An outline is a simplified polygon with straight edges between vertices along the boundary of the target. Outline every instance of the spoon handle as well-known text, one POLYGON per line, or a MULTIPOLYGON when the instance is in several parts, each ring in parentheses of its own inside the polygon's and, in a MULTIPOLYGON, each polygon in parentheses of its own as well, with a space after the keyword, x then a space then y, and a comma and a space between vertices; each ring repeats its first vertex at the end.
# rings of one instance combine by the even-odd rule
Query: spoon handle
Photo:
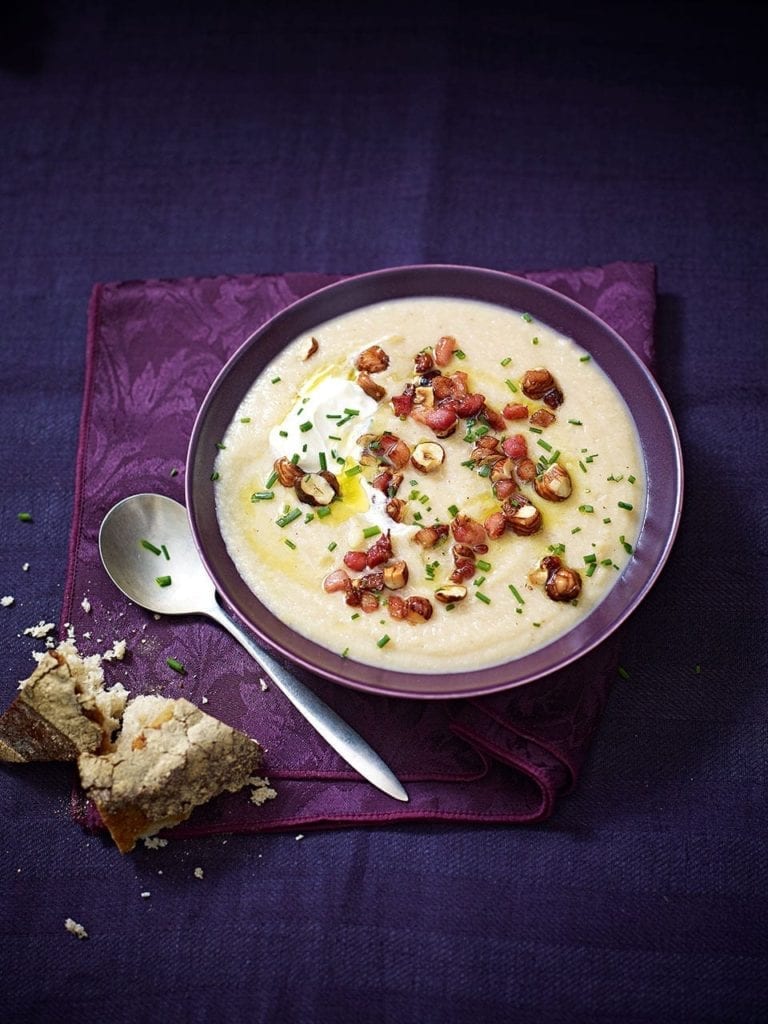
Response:
POLYGON ((409 799, 406 791, 387 765, 371 747, 335 712, 269 654, 255 644, 251 639, 216 603, 208 613, 234 637, 252 657, 273 682, 304 717, 342 758, 368 781, 392 798, 405 802, 409 799))

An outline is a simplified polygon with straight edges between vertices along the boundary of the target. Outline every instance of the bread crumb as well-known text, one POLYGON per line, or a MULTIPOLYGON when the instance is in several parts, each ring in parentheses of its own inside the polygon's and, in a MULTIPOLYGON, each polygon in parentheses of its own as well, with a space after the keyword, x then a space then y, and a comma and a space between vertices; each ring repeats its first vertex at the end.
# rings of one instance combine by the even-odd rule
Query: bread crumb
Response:
POLYGON ((201 699, 201 703, 204 705, 208 704, 209 700, 207 696, 203 695, 201 699))
POLYGON ((77 937, 77 938, 82 940, 88 938, 88 934, 85 928, 80 924, 71 918, 66 918, 64 924, 66 930, 77 937))
POLYGON ((15 598, 9 595, 10 596, 3 596, 0 600, 0 605, 4 607, 9 607, 14 604, 15 598))
POLYGON ((302 840, 304 837, 304 835, 300 833, 295 836, 296 841, 302 840))
POLYGON ((114 641, 112 647, 102 655, 102 660, 107 662, 115 660, 122 661, 126 652, 127 645, 125 640, 120 640, 118 641, 114 641))
POLYGON ((276 798, 277 792, 271 787, 267 778, 253 776, 248 781, 248 785, 252 786, 250 800, 255 806, 260 806, 268 800, 276 798))
POLYGON ((144 891, 140 893, 141 898, 145 899, 151 897, 151 892, 149 891, 144 891))
POLYGON ((87 597, 84 597, 81 603, 81 607, 85 613, 90 613, 91 609, 91 603, 87 597))
POLYGON ((204 870, 200 867, 196 867, 194 870, 194 877, 201 880, 204 876, 204 870))
POLYGON ((27 572, 29 571, 30 565, 27 561, 22 566, 22 571, 27 572))
POLYGON ((266 681, 262 678, 260 678, 259 682, 262 692, 266 692, 268 688, 268 685, 266 681))
POLYGON ((23 634, 31 636, 38 639, 46 637, 55 629, 54 623, 47 623, 43 620, 41 620, 37 625, 23 629, 23 634))
POLYGON ((144 846, 149 849, 157 849, 162 848, 168 845, 168 840, 158 837, 149 836, 144 838, 144 846))

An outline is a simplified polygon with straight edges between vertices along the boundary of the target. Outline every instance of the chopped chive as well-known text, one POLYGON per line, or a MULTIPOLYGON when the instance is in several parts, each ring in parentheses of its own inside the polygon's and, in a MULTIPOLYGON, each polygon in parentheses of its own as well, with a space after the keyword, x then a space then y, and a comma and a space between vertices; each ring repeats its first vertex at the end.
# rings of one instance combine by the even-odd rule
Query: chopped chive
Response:
POLYGON ((327 457, 325 452, 321 451, 318 456, 319 460, 320 470, 323 472, 327 470, 327 457))
POLYGON ((550 456, 548 461, 550 466, 557 462, 561 454, 560 450, 555 450, 550 456))
POLYGON ((306 421, 300 424, 299 428, 301 432, 307 432, 312 429, 313 425, 311 421, 306 421))
POLYGON ((330 506, 319 506, 316 510, 316 514, 318 518, 325 518, 331 514, 331 510, 330 506))
POLYGON ((473 584, 475 587, 479 587, 483 585, 487 578, 483 575, 475 579, 473 584))
POLYGON ((296 549, 296 545, 293 541, 288 538, 284 538, 284 542, 290 549, 294 550, 296 549))
POLYGON ((458 507, 454 504, 448 507, 448 511, 452 518, 455 518, 458 514, 458 507))
POLYGON ((586 473, 587 471, 585 464, 580 460, 579 461, 579 465, 582 471, 586 473))
POLYGON ((330 440, 336 441, 340 441, 342 440, 341 436, 337 435, 330 435, 329 433, 328 438, 330 440))
POLYGON ((220 474, 216 471, 215 471, 210 475, 210 480, 214 482, 219 480, 220 478, 220 474))
POLYGON ((466 359, 466 355, 464 351, 460 349, 458 349, 453 352, 456 359, 462 360, 466 359))
POLYGON ((290 461, 291 461, 292 464, 297 465, 299 461, 300 457, 298 453, 294 453, 291 457, 290 461))
POLYGON ((283 437, 284 438, 288 437, 288 431, 281 429, 279 432, 279 436, 283 437))
POLYGON ((509 583, 508 588, 516 600, 520 605, 526 603, 514 585, 510 584, 509 583))
POLYGON ((161 549, 157 547, 149 541, 143 538, 140 542, 142 547, 156 555, 161 555, 161 549))
POLYGON ((539 438, 536 443, 541 447, 550 453, 552 450, 552 446, 548 442, 541 438, 539 438))
POLYGON ((266 490, 270 490, 278 480, 278 476, 277 472, 273 472, 270 476, 266 482, 265 487, 266 490))
POLYGON ((533 318, 530 313, 524 312, 521 314, 522 318, 525 322, 529 323, 533 322, 533 318))
POLYGON ((304 522, 307 523, 311 522, 314 518, 315 513, 311 512, 307 512, 304 518, 304 522))
POLYGON ((529 427, 529 432, 534 432, 532 433, 540 434, 542 433, 542 429, 537 427, 529 427))
POLYGON ((536 628, 540 628, 541 624, 540 622, 533 622, 532 625, 536 628))
POLYGON ((580 526, 576 526, 571 530, 571 534, 575 534, 582 531, 580 526))
POLYGON ((508 366, 511 362, 511 357, 507 356, 500 361, 500 366, 504 367, 508 366))
POLYGON ((583 362, 587 362, 591 360, 591 356, 589 354, 583 355, 585 356, 580 357, 580 361, 583 362))
POLYGON ((561 543, 557 543, 559 544, 550 545, 548 549, 552 554, 559 555, 564 554, 566 549, 565 545, 561 543))
POLYGON ((252 503, 263 500, 272 500, 274 497, 274 492, 270 490, 261 491, 252 493, 251 498, 252 503))
POLYGON ((506 386, 514 393, 518 393, 518 388, 514 381, 510 379, 506 379, 505 382, 506 386))
POLYGON ((372 525, 364 528, 362 532, 364 538, 369 539, 381 533, 380 527, 376 525, 372 525))
POLYGON ((624 535, 621 535, 619 539, 626 553, 631 554, 633 553, 633 548, 631 544, 625 540, 624 535))
POLYGON ((597 567, 596 563, 591 563, 586 567, 585 573, 587 577, 591 577, 594 573, 597 567))
POLYGON ((610 517, 606 517, 602 520, 603 524, 609 524, 611 523, 611 519, 610 517))
POLYGON ((492 468, 490 464, 485 464, 479 468, 478 472, 478 476, 483 477, 489 477, 491 472, 491 468, 492 468))
POLYGON ((247 424, 251 422, 251 417, 242 417, 240 418, 240 422, 244 424, 247 424))
POLYGON ((426 494, 422 494, 418 499, 421 504, 425 504, 425 505, 429 502, 429 498, 426 494))
POLYGON ((600 564, 604 566, 609 567, 614 564, 610 558, 606 558, 602 560, 601 560, 600 564))
POLYGON ((578 510, 583 513, 593 513, 594 509, 592 505, 584 504, 585 505, 580 505, 578 510))
POLYGON ((271 379, 271 383, 274 384, 279 383, 281 379, 280 376, 277 376, 271 379))
POLYGON ((161 546, 161 550, 166 560, 170 560, 170 556, 168 552, 167 548, 165 544, 164 544, 162 545, 161 546))
POLYGON ((164 588, 170 586, 172 582, 172 579, 170 575, 164 575, 156 577, 156 581, 157 585, 164 588))
POLYGON ((182 675, 186 675, 186 668, 181 662, 171 656, 166 659, 166 664, 174 671, 182 675))
POLYGON ((356 476, 362 472, 362 466, 358 464, 345 471, 345 476, 350 477, 356 476))
POLYGON ((579 425, 579 426, 583 425, 582 421, 577 419, 570 419, 569 418, 568 423, 574 425, 579 425))
POLYGON ((584 556, 583 555, 583 559, 586 564, 591 564, 596 563, 597 559, 596 555, 593 552, 584 556))
POLYGON ((384 634, 378 639, 377 644, 377 648, 382 648, 386 646, 390 642, 390 638, 388 634, 384 634))
POLYGON ((294 521, 301 515, 301 511, 298 507, 292 510, 287 512, 276 520, 276 524, 281 528, 282 528, 294 521))
POLYGON ((336 548, 338 546, 336 541, 331 541, 328 545, 327 549, 329 552, 333 552, 336 548))
POLYGON ((627 479, 630 484, 634 484, 636 481, 636 477, 633 475, 629 475, 627 479))
POLYGON ((620 501, 617 503, 619 508, 630 511, 633 510, 633 505, 630 503, 620 501))
POLYGON ((620 677, 625 680, 629 680, 630 676, 629 672, 622 666, 618 666, 617 672, 620 677))
POLYGON ((490 563, 485 560, 477 559, 475 564, 477 568, 484 572, 490 571, 492 567, 490 563))
POLYGON ((341 657, 343 658, 347 658, 349 654, 349 647, 346 647, 341 653, 341 657))
POLYGON ((484 603, 488 605, 491 603, 491 599, 483 593, 478 591, 475 596, 484 603))
POLYGON ((532 344, 534 345, 538 345, 539 343, 539 338, 536 336, 535 335, 532 339, 532 344))
POLYGON ((226 450, 226 445, 222 442, 218 441, 215 443, 215 447, 220 450, 226 450))

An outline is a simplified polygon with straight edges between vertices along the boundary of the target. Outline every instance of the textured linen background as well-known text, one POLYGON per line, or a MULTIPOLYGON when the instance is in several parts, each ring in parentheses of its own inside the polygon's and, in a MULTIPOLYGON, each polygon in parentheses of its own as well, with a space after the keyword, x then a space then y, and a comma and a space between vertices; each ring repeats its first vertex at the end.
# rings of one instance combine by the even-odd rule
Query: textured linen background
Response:
POLYGON ((308 1022, 312 1024, 480 1024, 765 1024, 768 984, 767 739, 766 339, 768 335, 768 138, 763 5, 615 4, 347 3, 30 0, 0 7, 0 589, 16 601, 0 610, 1 702, 9 703, 39 644, 23 630, 43 618, 54 623, 62 606, 85 367, 86 311, 94 282, 368 270, 408 263, 443 262, 509 268, 580 267, 626 259, 657 264, 658 376, 682 433, 687 496, 681 530, 665 572, 621 632, 621 660, 631 678, 615 680, 576 787, 543 823, 503 826, 429 821, 262 834, 198 837, 121 857, 109 839, 74 826, 62 766, 0 767, 0 1019, 18 1024, 134 1022, 152 1012, 172 1024, 308 1022), (67 916, 84 923, 90 939, 80 943, 62 927, 67 916))
MULTIPOLYGON (((128 602, 107 579, 98 557, 98 529, 109 507, 129 494, 154 490, 183 501, 185 455, 196 412, 219 369, 253 331, 288 303, 334 280, 326 275, 284 275, 111 284, 94 288, 89 320, 87 367, 69 568, 60 631, 71 623, 83 653, 106 649, 116 639, 127 639, 130 653, 125 663, 106 667, 109 681, 120 680, 133 693, 147 691, 184 696, 257 739, 266 747, 265 772, 278 788, 278 798, 257 809, 246 793, 223 797, 199 812, 175 833, 183 835, 416 819, 515 822, 540 820, 552 814, 557 796, 574 786, 617 668, 618 636, 570 667, 530 686, 481 699, 443 702, 387 699, 351 691, 305 674, 305 681, 376 747, 410 791, 408 805, 396 803, 359 779, 272 686, 263 693, 253 664, 221 629, 204 622, 156 618, 128 602), (164 664, 171 655, 189 667, 189 676, 180 677, 164 664)), ((609 266, 526 275, 575 299, 610 322, 644 361, 653 359, 654 269, 651 265, 618 263, 609 266)), ((85 825, 99 825, 98 814, 75 793, 74 813, 85 825)))

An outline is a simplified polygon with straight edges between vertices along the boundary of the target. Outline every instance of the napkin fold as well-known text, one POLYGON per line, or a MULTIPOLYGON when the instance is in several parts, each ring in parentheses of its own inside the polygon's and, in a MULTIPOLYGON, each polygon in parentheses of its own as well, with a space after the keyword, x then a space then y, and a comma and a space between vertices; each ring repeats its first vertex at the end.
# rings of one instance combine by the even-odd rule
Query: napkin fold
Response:
MULTIPOLYGON (((410 820, 516 823, 543 821, 577 781, 617 671, 619 638, 617 634, 569 667, 523 687, 471 700, 421 701, 362 694, 304 672, 303 679, 374 746, 408 788, 410 803, 396 803, 360 779, 299 715, 275 687, 261 679, 256 665, 218 626, 201 618, 158 618, 132 604, 111 584, 98 559, 98 530, 103 517, 116 500, 141 491, 160 492, 183 502, 186 448, 197 410, 213 379, 229 357, 263 322, 293 301, 343 277, 339 275, 292 273, 96 284, 90 301, 85 386, 77 460, 75 498, 61 628, 73 630, 82 653, 104 652, 117 640, 127 640, 127 657, 105 664, 108 685, 119 680, 133 693, 154 692, 186 697, 208 712, 259 740, 266 749, 264 771, 279 795, 258 807, 246 791, 217 798, 172 833, 179 836, 321 827, 410 820), (189 669, 183 677, 166 666, 171 656, 189 669)), ((654 361, 655 268, 652 264, 619 262, 601 266, 520 274, 573 298, 609 323, 651 368, 654 361)), ((83 826, 97 828, 102 824, 94 808, 77 789, 73 796, 73 815, 83 826)))

